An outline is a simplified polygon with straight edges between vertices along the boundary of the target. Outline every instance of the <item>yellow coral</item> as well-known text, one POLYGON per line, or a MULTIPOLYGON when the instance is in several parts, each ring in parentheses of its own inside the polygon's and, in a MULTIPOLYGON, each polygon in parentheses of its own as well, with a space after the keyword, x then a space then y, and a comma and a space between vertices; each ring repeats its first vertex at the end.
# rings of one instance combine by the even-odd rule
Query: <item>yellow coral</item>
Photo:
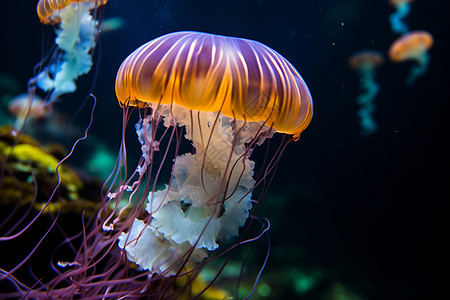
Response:
MULTIPOLYGON (((20 201, 21 206, 31 202, 35 193, 35 180, 39 187, 39 191, 47 193, 55 187, 57 183, 56 168, 59 162, 58 159, 49 153, 34 140, 30 137, 24 134, 17 138, 11 134, 11 129, 3 126, 0 130, 0 157, 2 160, 7 156, 4 167, 10 171, 4 173, 4 177, 1 183, 2 194, 0 198, 0 202, 4 204, 12 204, 20 201)), ((80 201, 78 193, 83 184, 77 174, 65 166, 60 165, 58 171, 61 178, 61 197, 53 204, 46 209, 46 212, 63 209, 67 211, 67 206, 72 208, 78 204, 69 204, 75 200, 80 201)), ((44 204, 38 200, 34 205, 35 209, 40 210, 44 204)))
MULTIPOLYGON (((19 144, 11 148, 0 141, 0 154, 3 156, 9 154, 9 158, 16 163, 11 163, 15 170, 22 172, 29 172, 33 170, 39 172, 45 172, 53 175, 56 171, 56 168, 59 161, 53 156, 47 153, 42 149, 34 145, 28 144, 19 144)), ((60 165, 59 172, 62 181, 70 192, 73 193, 70 198, 75 199, 76 197, 76 192, 81 185, 81 181, 75 173, 61 166, 60 165)))
POLYGON ((234 298, 228 294, 226 291, 216 287, 212 286, 207 288, 208 284, 205 281, 201 276, 202 275, 197 276, 192 280, 191 276, 187 275, 177 279, 176 284, 182 286, 188 284, 191 279, 190 285, 191 283, 190 289, 188 289, 182 294, 180 299, 190 299, 192 295, 196 295, 200 294, 204 290, 205 290, 202 294, 198 299, 205 300, 230 300, 234 298))

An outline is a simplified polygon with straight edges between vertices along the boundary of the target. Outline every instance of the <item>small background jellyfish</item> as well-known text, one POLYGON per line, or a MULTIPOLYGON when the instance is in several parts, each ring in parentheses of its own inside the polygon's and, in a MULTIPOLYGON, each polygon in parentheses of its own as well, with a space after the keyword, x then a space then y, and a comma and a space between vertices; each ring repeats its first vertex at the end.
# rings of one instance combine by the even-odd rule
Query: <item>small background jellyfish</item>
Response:
POLYGON ((411 72, 406 81, 406 85, 412 85, 418 77, 422 76, 427 70, 429 62, 429 56, 428 51, 433 45, 434 41, 431 34, 422 30, 413 31, 401 36, 393 42, 388 53, 389 58, 394 62, 413 61, 416 65, 412 66, 411 72))
POLYGON ((99 30, 99 23, 97 19, 97 8, 102 5, 106 4, 107 0, 74 1, 62 1, 40 0, 37 5, 37 12, 41 23, 56 26, 55 32, 57 36, 55 40, 57 47, 49 58, 49 62, 42 70, 32 81, 36 81, 36 85, 45 92, 52 92, 46 100, 50 103, 56 101, 62 94, 71 93, 76 90, 76 79, 80 76, 89 72, 92 66, 92 52, 94 48, 99 30))
POLYGON ((126 23, 124 19, 120 17, 110 17, 112 18, 107 18, 103 20, 102 19, 100 30, 102 34, 112 32, 116 30, 120 29, 124 27, 126 23))
POLYGON ((21 128, 25 125, 26 119, 30 125, 35 120, 43 120, 48 118, 52 114, 53 110, 53 105, 45 102, 42 98, 37 95, 33 95, 33 99, 29 99, 29 94, 25 93, 17 96, 10 100, 8 107, 10 114, 14 116, 15 120, 14 126, 16 129, 21 128))
POLYGON ((392 31, 395 33, 403 34, 407 32, 409 30, 407 25, 405 24, 403 19, 408 15, 411 9, 409 4, 415 0, 389 0, 390 4, 395 7, 395 12, 394 12, 389 16, 389 20, 391 24, 392 31))
POLYGON ((361 132, 364 135, 368 135, 376 131, 378 127, 373 118, 373 114, 375 110, 374 100, 379 92, 379 86, 375 80, 375 69, 383 63, 384 59, 380 52, 372 50, 363 50, 352 55, 349 59, 349 64, 351 68, 355 69, 360 77, 360 88, 365 92, 357 96, 357 102, 360 107, 358 110, 358 116, 360 120, 361 132))

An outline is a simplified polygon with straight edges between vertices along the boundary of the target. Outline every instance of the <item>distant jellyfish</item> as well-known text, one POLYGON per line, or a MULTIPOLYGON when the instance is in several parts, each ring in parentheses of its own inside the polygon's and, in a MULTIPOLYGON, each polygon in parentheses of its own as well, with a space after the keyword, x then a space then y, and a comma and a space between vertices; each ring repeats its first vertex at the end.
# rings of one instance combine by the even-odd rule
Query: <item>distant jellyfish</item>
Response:
POLYGON ((389 18, 391 25, 392 31, 396 33, 403 34, 407 32, 409 30, 407 25, 405 24, 403 19, 409 14, 410 10, 410 3, 414 1, 415 0, 389 0, 389 3, 393 6, 394 6, 396 11, 392 13, 389 17, 389 18))
POLYGON ((401 36, 393 42, 388 53, 390 59, 394 62, 401 62, 411 60, 417 64, 412 67, 410 75, 405 82, 409 85, 413 84, 415 80, 426 72, 429 62, 429 56, 428 51, 433 45, 434 41, 432 35, 425 31, 419 30, 421 31, 413 31, 401 36))
POLYGON ((57 36, 55 41, 57 48, 53 54, 48 64, 43 69, 34 79, 38 87, 46 92, 52 92, 47 100, 50 103, 58 99, 62 94, 71 93, 76 90, 76 81, 78 77, 89 72, 92 66, 92 50, 94 49, 99 29, 99 23, 97 19, 96 9, 100 6, 106 4, 107 0, 92 0, 88 1, 66 0, 62 1, 44 0, 40 0, 37 5, 37 12, 41 23, 56 26, 55 32, 57 36))
POLYGON ((30 95, 26 93, 27 94, 21 94, 13 98, 8 105, 8 109, 11 115, 15 116, 15 121, 14 128, 21 128, 25 122, 26 119, 31 120, 35 120, 46 119, 50 116, 53 111, 53 106, 46 103, 40 96, 34 95, 34 99, 29 99, 30 95))
POLYGON ((373 114, 375 110, 374 100, 379 92, 379 86, 375 80, 375 69, 382 64, 384 60, 383 56, 380 52, 373 50, 365 50, 354 53, 349 59, 349 65, 359 73, 361 88, 364 92, 357 97, 357 102, 360 107, 358 111, 358 116, 360 120, 361 132, 364 136, 370 134, 376 131, 379 128, 373 118, 373 114))
POLYGON ((101 25, 100 30, 102 34, 107 32, 111 32, 122 28, 125 26, 125 21, 123 18, 119 17, 111 17, 113 18, 108 18, 103 20, 101 25))

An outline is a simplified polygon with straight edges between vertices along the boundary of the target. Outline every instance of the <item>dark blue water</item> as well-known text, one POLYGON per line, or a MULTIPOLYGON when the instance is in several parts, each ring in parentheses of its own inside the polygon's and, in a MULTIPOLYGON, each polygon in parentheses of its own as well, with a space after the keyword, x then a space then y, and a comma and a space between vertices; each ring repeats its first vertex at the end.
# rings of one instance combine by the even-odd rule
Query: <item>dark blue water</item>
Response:
MULTIPOLYGON (((416 0, 406 21, 412 29, 426 30, 434 35, 435 45, 430 51, 431 58, 428 72, 411 86, 404 84, 413 63, 393 64, 387 59, 377 72, 376 78, 381 88, 375 101, 376 109, 374 117, 379 127, 378 131, 368 136, 361 136, 356 112, 359 77, 347 64, 348 57, 356 51, 367 48, 381 51, 385 56, 390 45, 398 36, 391 31, 388 16, 394 10, 384 1, 367 0, 249 1, 126 1, 110 0, 104 11, 104 18, 121 17, 126 22, 123 28, 102 35, 95 54, 95 70, 78 81, 79 90, 74 94, 66 96, 57 108, 62 112, 74 112, 91 89, 99 100, 91 133, 115 150, 119 147, 122 121, 114 90, 115 74, 123 59, 140 45, 162 34, 180 30, 192 30, 253 39, 268 45, 286 57, 299 71, 310 88, 314 102, 314 118, 298 142, 291 143, 284 154, 271 187, 259 214, 269 217, 273 226, 271 231, 272 253, 261 281, 271 287, 273 300, 280 294, 301 299, 435 299, 443 293, 448 280, 438 272, 448 270, 448 249, 445 245, 449 235, 449 211, 444 208, 450 199, 448 128, 449 112, 449 6, 446 1, 416 0), (316 274, 317 282, 305 291, 298 286, 305 273, 316 274)), ((33 1, 12 1, 3 5, 1 23, 0 72, 14 78, 25 93, 27 80, 33 76, 33 67, 50 48, 53 42, 53 29, 39 24, 33 1)), ((88 118, 84 111, 77 121, 82 127, 88 118)))

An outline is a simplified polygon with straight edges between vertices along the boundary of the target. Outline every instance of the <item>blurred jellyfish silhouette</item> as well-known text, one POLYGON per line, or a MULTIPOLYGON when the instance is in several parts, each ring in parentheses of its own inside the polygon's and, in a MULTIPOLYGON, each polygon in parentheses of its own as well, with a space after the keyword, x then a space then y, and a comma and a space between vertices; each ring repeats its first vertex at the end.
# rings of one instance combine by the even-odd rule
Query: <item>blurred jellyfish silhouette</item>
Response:
POLYGON ((368 135, 378 130, 378 126, 374 120, 373 115, 375 108, 374 100, 379 92, 379 86, 375 80, 375 69, 382 64, 384 60, 383 56, 380 52, 373 50, 363 50, 355 53, 349 59, 349 64, 351 68, 355 69, 360 77, 360 87, 364 92, 357 96, 357 102, 360 107, 358 110, 358 116, 360 120, 361 131, 362 135, 368 135))
POLYGON ((97 19, 96 9, 100 6, 106 4, 107 0, 96 0, 84 1, 68 0, 62 1, 40 0, 37 5, 37 12, 41 23, 56 26, 55 31, 57 36, 55 42, 57 46, 49 60, 48 64, 44 66, 42 70, 32 81, 35 80, 38 87, 46 92, 52 92, 46 101, 51 103, 58 99, 61 95, 74 92, 76 89, 76 81, 78 77, 89 72, 92 66, 92 50, 94 49, 99 29, 99 23, 97 19))
POLYGON ((125 21, 123 18, 119 17, 113 17, 102 20, 100 30, 103 35, 103 33, 112 32, 118 30, 124 27, 126 22, 125 21))
POLYGON ((8 105, 8 109, 11 115, 15 116, 15 121, 14 128, 22 128, 22 127, 28 118, 29 121, 47 119, 51 115, 53 111, 53 104, 48 104, 40 97, 36 95, 27 94, 27 93, 25 94, 21 94, 13 98, 8 105), (31 95, 34 99, 28 99, 31 95))
POLYGON ((390 4, 395 7, 395 12, 394 12, 389 16, 389 20, 391 24, 392 31, 396 33, 402 34, 407 33, 409 29, 407 25, 405 24, 403 19, 409 14, 411 8, 410 7, 410 3, 414 1, 415 0, 389 0, 390 4))
POLYGON ((429 62, 429 56, 428 51, 433 45, 434 41, 432 35, 425 31, 419 30, 417 31, 413 31, 401 36, 393 42, 388 53, 390 59, 394 62, 401 62, 410 60, 415 62, 417 64, 412 67, 410 75, 406 81, 406 85, 412 85, 418 77, 422 76, 427 70, 429 62))

